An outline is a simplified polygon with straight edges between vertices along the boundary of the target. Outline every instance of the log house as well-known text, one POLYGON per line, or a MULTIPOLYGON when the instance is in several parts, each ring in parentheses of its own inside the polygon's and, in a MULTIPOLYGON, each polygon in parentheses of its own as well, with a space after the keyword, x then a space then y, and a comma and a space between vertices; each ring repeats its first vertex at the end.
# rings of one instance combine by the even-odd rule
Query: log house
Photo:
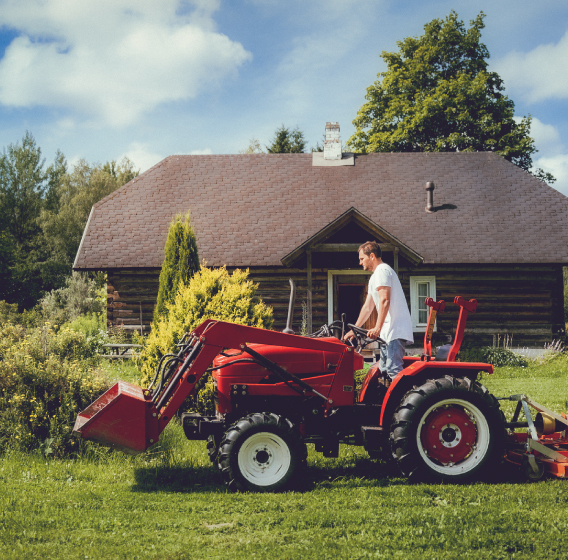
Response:
POLYGON ((289 294, 289 278, 296 280, 297 294, 293 328, 298 332, 302 318, 302 301, 307 311, 308 331, 345 313, 354 322, 364 298, 368 276, 358 266, 357 247, 364 241, 377 240, 383 249, 383 259, 397 270, 411 309, 417 346, 421 344, 426 320, 422 300, 427 296, 447 301, 446 314, 439 315, 435 343, 443 343, 454 332, 458 311, 452 303, 456 295, 478 300, 478 311, 469 317, 466 333, 489 345, 495 335, 512 335, 514 345, 536 347, 564 335, 562 267, 568 265, 568 198, 493 153, 400 153, 356 155, 343 153, 341 160, 325 160, 325 154, 284 154, 171 156, 93 206, 74 265, 74 270, 104 270, 108 278, 108 323, 134 329, 149 328, 158 290, 158 280, 169 224, 175 214, 190 211, 201 259, 209 266, 250 269, 250 278, 259 284, 259 294, 274 310, 274 330, 285 327, 289 294))

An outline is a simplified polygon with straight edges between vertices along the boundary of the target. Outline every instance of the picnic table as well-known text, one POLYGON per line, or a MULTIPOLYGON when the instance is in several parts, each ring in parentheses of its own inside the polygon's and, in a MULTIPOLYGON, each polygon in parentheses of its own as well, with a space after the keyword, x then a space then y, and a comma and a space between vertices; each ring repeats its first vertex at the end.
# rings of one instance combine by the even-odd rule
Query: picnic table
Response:
POLYGON ((130 359, 132 356, 132 350, 143 347, 139 344, 104 344, 103 347, 108 353, 100 355, 101 357, 111 359, 130 359))

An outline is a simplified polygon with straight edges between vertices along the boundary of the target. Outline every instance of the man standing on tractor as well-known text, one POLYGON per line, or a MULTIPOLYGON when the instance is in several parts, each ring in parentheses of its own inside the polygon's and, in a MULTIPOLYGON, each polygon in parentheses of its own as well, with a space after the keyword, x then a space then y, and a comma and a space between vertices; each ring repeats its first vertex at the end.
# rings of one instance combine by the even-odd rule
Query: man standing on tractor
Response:
MULTIPOLYGON (((403 368, 403 357, 405 353, 405 345, 413 343, 413 335, 411 317, 401 284, 395 271, 387 264, 382 261, 382 253, 378 243, 371 241, 363 244, 359 247, 359 262, 363 269, 372 273, 368 286, 368 294, 355 325, 361 327, 365 324, 375 306, 378 314, 376 325, 368 331, 368 337, 375 339, 380 336, 385 343, 380 346, 380 370, 388 375, 391 382, 403 368)), ((349 331, 343 339, 348 340, 355 336, 353 331, 349 331)))

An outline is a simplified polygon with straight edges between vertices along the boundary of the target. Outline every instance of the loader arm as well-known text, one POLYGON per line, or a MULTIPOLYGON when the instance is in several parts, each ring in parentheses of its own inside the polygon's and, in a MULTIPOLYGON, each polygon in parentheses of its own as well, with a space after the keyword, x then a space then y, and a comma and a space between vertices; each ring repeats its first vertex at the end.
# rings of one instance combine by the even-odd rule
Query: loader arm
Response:
MULTIPOLYGON (((206 372, 216 356, 225 349, 236 349, 254 355, 248 344, 261 344, 320 351, 338 352, 338 348, 342 349, 340 364, 343 369, 352 371, 352 361, 343 357, 353 356, 353 349, 340 343, 288 334, 213 320, 206 320, 194 331, 183 339, 184 343, 169 367, 164 367, 164 371, 155 390, 142 388, 120 381, 79 414, 73 431, 83 437, 135 454, 142 452, 155 443, 161 433, 187 397, 194 392, 197 384, 206 372)), ((327 396, 321 395, 307 384, 283 370, 279 374, 288 377, 288 382, 296 384, 299 391, 313 394, 326 400, 327 396)), ((330 397, 327 408, 333 403, 330 397)))

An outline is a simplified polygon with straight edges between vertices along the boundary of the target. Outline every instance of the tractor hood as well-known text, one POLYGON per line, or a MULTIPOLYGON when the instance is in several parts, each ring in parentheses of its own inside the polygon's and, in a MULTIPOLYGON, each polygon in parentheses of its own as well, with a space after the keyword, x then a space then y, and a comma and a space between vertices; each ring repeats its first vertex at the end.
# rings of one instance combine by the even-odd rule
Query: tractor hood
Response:
MULTIPOLYGON (((345 344, 332 337, 323 339, 337 344, 337 352, 311 350, 289 347, 258 344, 250 344, 249 347, 271 361, 277 364, 288 372, 301 378, 333 373, 339 361, 341 354, 345 348, 345 344)), ((223 367, 215 371, 214 377, 230 377, 247 378, 248 382, 260 383, 269 379, 271 375, 267 369, 254 361, 252 357, 246 353, 235 350, 228 350, 222 355, 218 355, 213 362, 215 367, 223 367)))

